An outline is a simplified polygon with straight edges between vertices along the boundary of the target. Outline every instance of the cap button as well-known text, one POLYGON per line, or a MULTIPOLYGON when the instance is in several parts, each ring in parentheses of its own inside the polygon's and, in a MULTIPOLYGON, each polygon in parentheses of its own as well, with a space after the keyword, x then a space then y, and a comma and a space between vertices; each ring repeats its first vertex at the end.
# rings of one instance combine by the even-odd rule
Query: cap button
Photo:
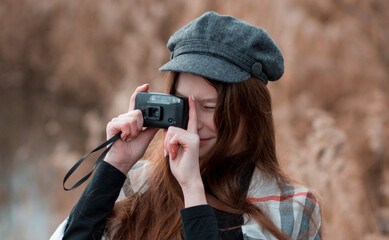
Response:
POLYGON ((268 79, 266 75, 262 70, 262 64, 259 62, 255 62, 251 67, 251 75, 261 80, 267 85, 268 79))
POLYGON ((251 67, 251 75, 252 75, 258 78, 261 76, 262 76, 263 72, 262 74, 262 64, 259 62, 255 62, 251 67))

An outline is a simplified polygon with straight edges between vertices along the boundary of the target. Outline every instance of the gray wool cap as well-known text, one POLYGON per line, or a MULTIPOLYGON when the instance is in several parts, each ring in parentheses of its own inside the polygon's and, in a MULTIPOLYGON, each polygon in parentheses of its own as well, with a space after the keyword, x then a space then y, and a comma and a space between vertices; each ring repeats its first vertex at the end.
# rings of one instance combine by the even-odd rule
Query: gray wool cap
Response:
POLYGON ((171 59, 158 70, 163 71, 187 72, 199 75, 209 79, 232 83, 245 81, 252 76, 262 80, 266 85, 268 81, 274 81, 280 79, 284 72, 284 62, 283 57, 278 47, 265 30, 230 16, 220 15, 214 12, 208 12, 183 27, 170 37, 167 46, 171 53, 171 59))

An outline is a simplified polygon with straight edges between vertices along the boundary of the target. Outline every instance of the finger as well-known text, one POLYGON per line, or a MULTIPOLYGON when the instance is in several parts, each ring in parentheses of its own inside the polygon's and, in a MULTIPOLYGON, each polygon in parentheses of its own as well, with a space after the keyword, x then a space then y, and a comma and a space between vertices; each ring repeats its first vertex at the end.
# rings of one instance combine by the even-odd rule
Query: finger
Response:
POLYGON ((110 121, 115 122, 120 122, 125 121, 125 119, 135 118, 137 119, 136 126, 136 127, 139 132, 142 130, 143 126, 144 119, 143 118, 142 112, 138 109, 136 110, 135 110, 128 112, 124 114, 122 114, 115 118, 110 121))
POLYGON ((170 153, 170 157, 174 160, 176 157, 180 146, 179 142, 179 138, 178 135, 174 135, 170 140, 168 146, 169 151, 170 153))
POLYGON ((125 141, 130 138, 129 136, 131 133, 131 129, 130 125, 126 122, 117 122, 118 126, 118 128, 119 126, 122 133, 121 134, 121 138, 124 142, 125 141))
POLYGON ((186 131, 183 129, 171 126, 168 129, 165 136, 164 148, 166 153, 174 159, 177 154, 177 153, 180 143, 178 140, 180 136, 185 134, 186 131), (177 140, 172 140, 175 139, 177 140))
POLYGON ((196 110, 195 99, 193 95, 188 99, 189 107, 189 115, 188 128, 188 132, 195 133, 197 133, 197 115, 196 110))
POLYGON ((131 123, 131 132, 130 137, 132 138, 137 136, 142 130, 143 125, 143 121, 142 112, 139 110, 135 110, 133 114, 133 116, 130 123, 131 123))
POLYGON ((167 154, 165 146, 165 143, 167 131, 167 129, 165 129, 163 130, 164 144, 164 148, 163 146, 164 150, 164 155, 166 158, 167 154))
POLYGON ((143 128, 144 120, 143 115, 141 111, 142 110, 135 110, 135 113, 134 114, 137 119, 137 128, 138 132, 141 132, 143 128))
POLYGON ((175 127, 169 127, 169 129, 166 135, 165 142, 165 149, 174 160, 180 151, 186 151, 183 149, 194 149, 198 148, 199 142, 198 135, 196 134, 190 133, 187 131, 183 129, 175 127))
POLYGON ((128 141, 132 138, 136 137, 139 133, 137 126, 137 119, 135 118, 130 118, 128 123, 127 121, 127 125, 128 124, 130 129, 130 133, 127 138, 127 142, 128 141))
POLYGON ((134 110, 135 106, 135 100, 137 93, 142 92, 144 92, 148 90, 149 88, 149 84, 147 83, 143 85, 136 88, 135 92, 132 95, 130 101, 129 111, 130 111, 134 110))
POLYGON ((107 124, 106 132, 107 130, 107 139, 111 138, 113 136, 119 132, 122 132, 120 138, 123 140, 125 140, 127 136, 130 132, 130 130, 127 125, 126 122, 120 122, 116 121, 114 122, 112 121, 107 124))
POLYGON ((123 125, 116 125, 114 126, 120 127, 120 131, 122 131, 121 138, 122 140, 126 140, 128 141, 132 138, 136 137, 142 130, 143 124, 143 119, 141 111, 137 110, 124 114, 120 115, 119 117, 115 118, 110 122, 115 123, 119 123, 123 125))
POLYGON ((168 144, 170 140, 172 135, 171 136, 171 132, 165 130, 164 133, 165 136, 164 141, 164 153, 165 157, 169 155, 168 144))
POLYGON ((177 140, 174 140, 174 143, 172 143, 172 140, 177 138, 177 135, 174 133, 168 132, 167 137, 166 139, 165 137, 165 150, 168 155, 173 159, 175 159, 178 148, 178 143, 179 144, 177 140), (175 146, 176 144, 177 146, 175 146))

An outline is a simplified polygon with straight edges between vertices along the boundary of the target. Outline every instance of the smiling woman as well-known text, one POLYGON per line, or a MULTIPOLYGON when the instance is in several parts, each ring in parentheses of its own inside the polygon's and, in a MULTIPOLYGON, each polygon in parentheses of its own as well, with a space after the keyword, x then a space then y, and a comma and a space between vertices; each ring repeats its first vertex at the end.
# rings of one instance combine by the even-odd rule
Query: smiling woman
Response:
POLYGON ((67 220, 52 238, 61 237, 65 239, 99 239, 104 235, 111 239, 244 239, 248 240, 271 239, 321 239, 321 218, 319 202, 308 189, 291 181, 280 168, 275 149, 275 137, 270 94, 266 86, 267 82, 277 80, 283 75, 283 58, 277 46, 265 31, 230 16, 222 16, 213 12, 208 12, 176 32, 169 40, 168 47, 172 54, 171 60, 161 67, 161 71, 169 71, 170 94, 189 98, 189 119, 187 129, 169 127, 148 163, 138 162, 158 130, 150 128, 143 128, 143 118, 140 110, 134 110, 135 94, 149 90, 148 84, 138 87, 131 98, 129 112, 122 114, 107 124, 107 139, 122 131, 120 140, 115 142, 67 220), (123 200, 115 203, 128 172, 132 190, 123 200))
POLYGON ((171 93, 180 96, 187 97, 194 96, 196 104, 197 126, 197 134, 199 135, 200 141, 199 154, 200 158, 205 157, 205 154, 209 152, 215 144, 217 135, 214 122, 213 120, 214 116, 214 111, 216 106, 217 100, 217 91, 207 80, 200 76, 188 73, 179 73, 171 93))

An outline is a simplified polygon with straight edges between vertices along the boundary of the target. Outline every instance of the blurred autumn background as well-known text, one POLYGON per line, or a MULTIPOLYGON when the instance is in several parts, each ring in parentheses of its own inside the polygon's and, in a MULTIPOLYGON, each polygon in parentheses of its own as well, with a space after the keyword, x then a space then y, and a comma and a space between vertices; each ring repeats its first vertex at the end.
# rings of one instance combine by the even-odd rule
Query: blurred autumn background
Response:
POLYGON ((279 158, 288 173, 312 188, 321 196, 324 220, 324 239, 363 239, 370 240, 389 239, 389 110, 389 0, 329 0, 325 1, 293 0, 288 1, 276 0, 142 0, 117 0, 113 1, 97 0, 72 1, 50 0, 1 0, 0 6, 0 239, 48 239, 60 222, 64 220, 79 197, 85 185, 71 192, 62 190, 62 180, 65 174, 78 159, 105 140, 105 125, 111 118, 127 110, 130 96, 137 85, 150 82, 152 91, 163 91, 165 74, 158 72, 158 68, 169 59, 169 53, 165 46, 169 37, 180 27, 209 10, 231 15, 266 29, 280 47, 285 57, 285 75, 280 81, 269 84, 273 99, 279 158))

